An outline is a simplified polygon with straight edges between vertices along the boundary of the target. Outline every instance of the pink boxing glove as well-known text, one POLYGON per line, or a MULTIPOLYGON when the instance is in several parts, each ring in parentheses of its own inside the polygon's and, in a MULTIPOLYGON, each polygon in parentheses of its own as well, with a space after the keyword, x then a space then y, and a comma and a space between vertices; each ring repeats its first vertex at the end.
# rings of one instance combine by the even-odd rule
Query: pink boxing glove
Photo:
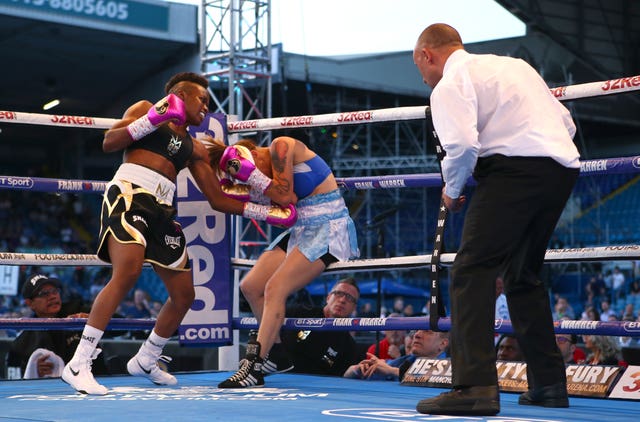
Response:
POLYGON ((265 175, 260 170, 256 168, 252 155, 248 148, 240 145, 235 145, 226 148, 220 159, 219 166, 222 171, 226 172, 233 177, 239 180, 246 182, 251 186, 255 188, 261 193, 267 190, 267 189, 273 181, 265 175))
POLYGON ((158 126, 169 121, 173 121, 176 125, 181 125, 185 124, 186 120, 185 106, 183 101, 173 93, 168 95, 159 101, 152 107, 148 110, 147 114, 139 118, 127 126, 127 130, 134 141, 138 140, 156 130, 158 126))
POLYGON ((256 204, 251 202, 247 202, 244 207, 243 216, 247 218, 251 218, 262 221, 265 221, 269 224, 285 228, 288 228, 294 225, 297 220, 297 212, 294 205, 290 204, 286 207, 263 205, 256 204))

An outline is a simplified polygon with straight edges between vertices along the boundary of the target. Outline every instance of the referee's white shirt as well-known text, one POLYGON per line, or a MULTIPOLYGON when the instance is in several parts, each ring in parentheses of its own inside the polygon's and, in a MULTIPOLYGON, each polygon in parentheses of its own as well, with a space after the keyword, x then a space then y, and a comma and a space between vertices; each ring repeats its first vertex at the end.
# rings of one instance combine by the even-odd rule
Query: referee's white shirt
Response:
POLYGON ((452 198, 459 197, 479 158, 499 154, 507 156, 538 157, 549 157, 566 167, 579 169, 579 154, 572 140, 575 133, 575 126, 569 112, 552 94, 549 88, 537 72, 523 60, 503 56, 471 54, 462 49, 454 52, 448 59, 444 67, 442 78, 433 90, 430 98, 433 123, 446 155, 442 163, 443 178, 446 184, 445 193, 452 198))

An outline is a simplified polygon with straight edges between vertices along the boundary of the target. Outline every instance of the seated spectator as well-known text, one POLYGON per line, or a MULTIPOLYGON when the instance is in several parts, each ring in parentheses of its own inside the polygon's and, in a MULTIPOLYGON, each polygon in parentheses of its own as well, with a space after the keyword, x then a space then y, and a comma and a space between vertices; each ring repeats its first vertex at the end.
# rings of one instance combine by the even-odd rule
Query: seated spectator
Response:
POLYGON ((436 332, 428 330, 417 330, 412 337, 411 352, 408 354, 397 359, 388 360, 380 359, 371 353, 367 353, 367 358, 358 363, 351 366, 346 370, 343 376, 347 378, 374 379, 397 380, 401 380, 402 376, 401 372, 403 368, 407 369, 418 357, 424 357, 436 359, 445 359, 449 343, 449 332, 436 332))
POLYGON ((575 319, 575 314, 571 306, 565 297, 558 296, 555 303, 554 307, 553 318, 555 322, 562 319, 567 319, 571 320, 575 319))
POLYGON ((510 316, 506 297, 504 293, 504 282, 502 277, 497 277, 496 282, 496 298, 495 319, 510 320, 510 316))
POLYGON ((503 334, 500 338, 497 344, 496 349, 497 352, 496 355, 497 360, 510 361, 524 361, 524 357, 521 350, 517 340, 515 336, 510 334, 503 334))
POLYGON ((607 300, 603 300, 600 304, 600 321, 609 321, 611 315, 616 316, 617 320, 617 316, 615 312, 610 306, 610 302, 607 300))
POLYGON ((371 302, 365 302, 362 306, 358 312, 358 316, 364 318, 370 318, 379 317, 373 309, 371 302))
POLYGON ((586 364, 591 365, 619 365, 620 361, 620 349, 615 338, 611 336, 595 335, 584 335, 583 337, 587 354, 586 364))
MULTIPOLYGON (((81 331, 59 330, 24 330, 11 344, 7 357, 7 377, 12 379, 27 378, 59 377, 65 364, 72 358, 81 336, 81 331)), ((23 284, 22 293, 26 305, 30 307, 36 318, 87 318, 90 307, 77 300, 69 303, 62 303, 61 294, 62 285, 58 279, 48 277, 42 274, 34 274, 23 284)), ((96 374, 108 374, 104 359, 95 359, 94 364, 94 370, 96 374)))
POLYGON ((583 312, 581 316, 581 320, 596 321, 600 321, 600 314, 598 310, 597 310, 595 306, 587 306, 583 312))
MULTIPOLYGON (((402 347, 404 344, 404 339, 406 332, 405 330, 387 330, 384 332, 385 336, 377 345, 374 343, 368 348, 367 352, 383 360, 390 359, 396 359, 402 355, 402 347)), ((401 315, 393 312, 389 317, 400 317, 401 315)))
POLYGON ((624 321, 635 321, 636 317, 635 308, 634 303, 627 303, 623 311, 622 318, 620 318, 624 321))
MULTIPOLYGON (((270 353, 269 360, 275 359, 278 354, 289 354, 285 359, 290 358, 294 366, 293 371, 299 373, 330 375, 342 375, 349 366, 362 358, 358 355, 356 342, 350 333, 346 331, 333 332, 329 331, 291 330, 281 330, 282 346, 275 344, 270 353), (284 350, 278 350, 283 346, 284 350)), ((287 308, 286 317, 333 318, 342 318, 349 317, 357 307, 360 292, 356 282, 353 278, 349 277, 336 282, 326 298, 326 305, 322 307, 307 307, 287 308)), ((278 367, 286 367, 279 363, 278 367)))
MULTIPOLYGON (((506 295, 504 293, 504 282, 502 277, 496 277, 496 295, 495 318, 497 320, 501 319, 506 320, 510 320, 510 316, 508 306, 506 295)), ((499 338, 500 337, 498 333, 494 333, 494 343, 497 345, 499 338)))
POLYGON ((133 299, 133 303, 128 306, 121 306, 121 314, 126 318, 133 318, 140 319, 156 317, 157 315, 151 306, 150 301, 150 295, 142 289, 139 288, 134 290, 133 299))
POLYGON ((403 356, 411 354, 411 350, 413 341, 414 332, 410 332, 405 335, 404 339, 404 343, 401 347, 401 356, 403 356))
POLYGON ((556 343, 559 349, 565 363, 565 365, 576 364, 580 364, 584 363, 586 357, 585 353, 582 349, 577 346, 577 336, 574 334, 556 334, 556 343))
POLYGON ((603 279, 596 276, 592 276, 589 281, 585 287, 585 291, 588 297, 590 294, 592 298, 604 298, 606 295, 606 286, 603 279))
POLYGON ((405 306, 404 302, 404 298, 402 296, 398 296, 394 298, 393 307, 392 313, 401 314, 402 314, 405 306))
POLYGON ((407 317, 411 317, 414 316, 414 309, 412 304, 406 304, 403 310, 403 316, 407 317))

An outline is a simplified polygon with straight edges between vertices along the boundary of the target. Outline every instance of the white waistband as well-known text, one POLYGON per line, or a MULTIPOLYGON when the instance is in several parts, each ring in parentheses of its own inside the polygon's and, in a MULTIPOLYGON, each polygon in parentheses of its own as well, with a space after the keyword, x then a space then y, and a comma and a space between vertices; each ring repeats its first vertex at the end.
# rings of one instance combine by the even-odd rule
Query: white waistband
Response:
POLYGON ((327 202, 311 204, 304 206, 297 206, 296 210, 297 212, 298 218, 302 219, 306 218, 310 218, 319 216, 330 215, 343 212, 345 205, 344 198, 340 197, 338 198, 327 202))
POLYGON ((122 163, 112 179, 117 180, 121 180, 130 182, 140 186, 156 197, 159 202, 172 205, 176 187, 175 183, 170 180, 161 174, 155 171, 140 165, 129 163, 122 163))

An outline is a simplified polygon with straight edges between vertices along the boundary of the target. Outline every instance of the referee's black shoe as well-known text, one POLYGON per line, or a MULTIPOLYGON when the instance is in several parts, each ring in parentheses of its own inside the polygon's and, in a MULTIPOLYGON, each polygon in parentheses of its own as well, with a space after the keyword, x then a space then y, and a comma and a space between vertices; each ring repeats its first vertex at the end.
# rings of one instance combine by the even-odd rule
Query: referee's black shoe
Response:
POLYGON ((569 401, 566 383, 560 382, 553 385, 530 389, 526 392, 520 395, 518 401, 519 405, 530 405, 554 408, 564 408, 569 407, 569 401))
POLYGON ((417 411, 424 414, 449 415, 488 416, 496 415, 500 410, 500 400, 498 386, 472 386, 468 387, 456 388, 449 392, 443 393, 435 397, 421 400, 416 407, 417 411))

